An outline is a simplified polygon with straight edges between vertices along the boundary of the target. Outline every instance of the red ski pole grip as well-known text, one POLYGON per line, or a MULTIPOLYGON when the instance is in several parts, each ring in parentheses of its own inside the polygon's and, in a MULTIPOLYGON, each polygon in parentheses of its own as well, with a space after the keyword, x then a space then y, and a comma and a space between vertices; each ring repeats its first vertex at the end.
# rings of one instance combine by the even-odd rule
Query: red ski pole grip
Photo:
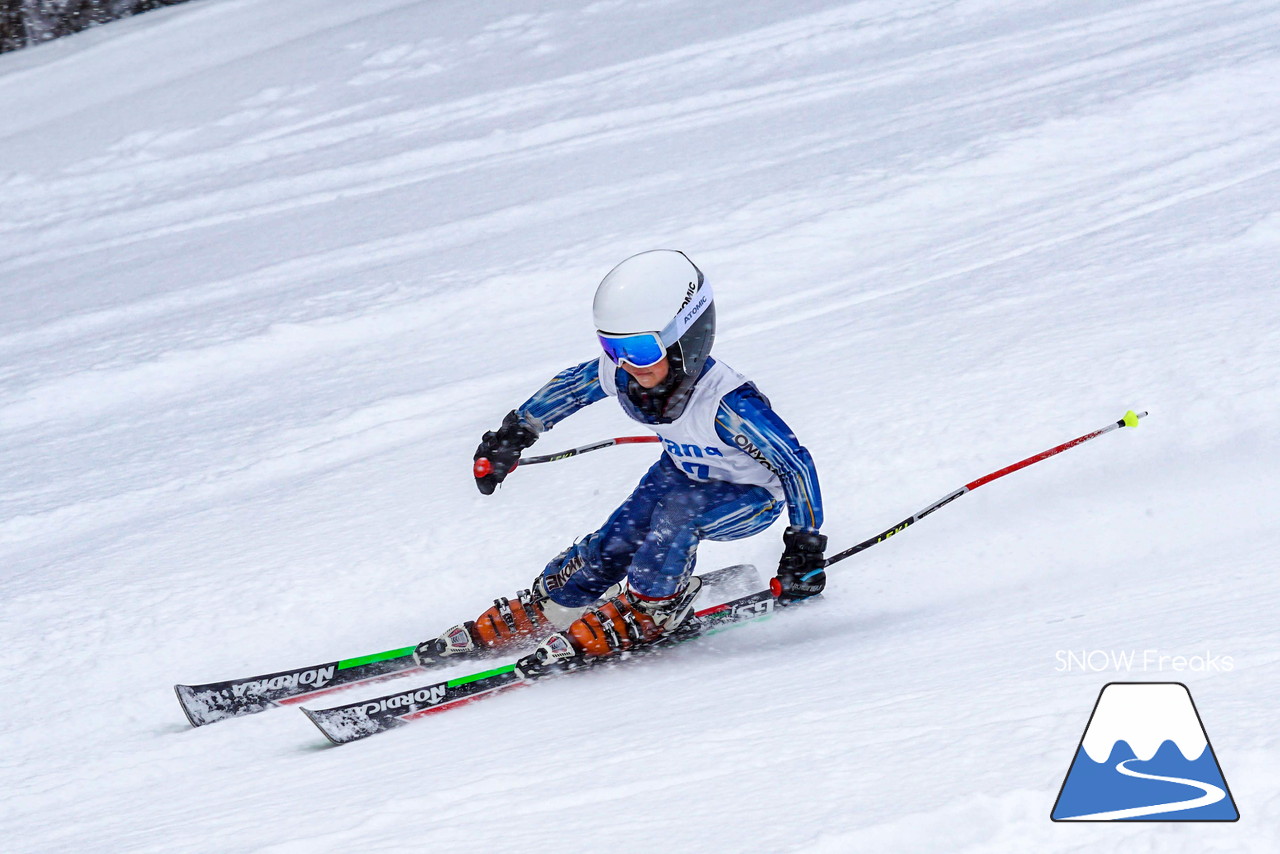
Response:
POLYGON ((487 458, 481 457, 474 460, 473 471, 474 477, 478 479, 486 477, 492 473, 492 466, 490 462, 487 458))

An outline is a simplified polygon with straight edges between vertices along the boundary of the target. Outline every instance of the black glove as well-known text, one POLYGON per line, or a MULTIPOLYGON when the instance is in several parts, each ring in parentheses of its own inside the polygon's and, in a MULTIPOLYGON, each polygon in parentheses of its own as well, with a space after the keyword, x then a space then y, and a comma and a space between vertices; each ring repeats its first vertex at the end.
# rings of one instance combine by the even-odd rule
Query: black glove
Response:
POLYGON ((473 460, 484 458, 489 461, 489 472, 482 476, 473 471, 479 491, 486 495, 492 494, 518 462, 522 451, 532 445, 539 436, 521 422, 517 413, 513 410, 505 416, 501 427, 497 430, 484 433, 473 460))
POLYGON ((771 582, 771 589, 780 603, 785 604, 814 596, 822 592, 826 582, 823 553, 827 543, 827 537, 818 533, 789 527, 783 532, 784 551, 779 563, 777 575, 771 582))

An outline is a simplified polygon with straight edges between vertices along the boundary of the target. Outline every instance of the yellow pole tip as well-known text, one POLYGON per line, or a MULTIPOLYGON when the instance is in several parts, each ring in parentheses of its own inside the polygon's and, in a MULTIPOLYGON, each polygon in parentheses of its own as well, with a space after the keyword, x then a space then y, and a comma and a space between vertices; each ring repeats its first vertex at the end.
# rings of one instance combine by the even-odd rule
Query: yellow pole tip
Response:
POLYGON ((1125 415, 1123 419, 1125 425, 1129 427, 1137 427, 1139 423, 1139 417, 1133 410, 1129 410, 1125 415))

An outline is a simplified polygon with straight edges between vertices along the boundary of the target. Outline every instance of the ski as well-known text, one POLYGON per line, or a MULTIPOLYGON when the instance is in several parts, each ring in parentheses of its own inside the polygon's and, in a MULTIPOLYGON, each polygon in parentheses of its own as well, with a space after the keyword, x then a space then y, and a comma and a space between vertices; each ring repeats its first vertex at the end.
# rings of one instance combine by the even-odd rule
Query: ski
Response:
MULTIPOLYGON (((415 645, 364 656, 232 680, 195 685, 177 684, 174 689, 185 716, 193 727, 258 713, 274 708, 296 705, 333 692, 427 671, 435 667, 486 658, 487 650, 468 656, 454 656, 432 667, 421 666, 413 658, 415 645)), ((731 596, 760 586, 759 575, 754 566, 743 564, 718 569, 703 576, 704 588, 712 588, 717 596, 731 596)))
POLYGON ((416 645, 361 657, 331 662, 240 679, 196 685, 175 685, 174 689, 184 713, 192 726, 196 727, 232 718, 258 713, 273 708, 299 703, 335 691, 363 684, 367 684, 426 669, 418 665, 412 656, 416 645))
POLYGON ((767 588, 697 612, 688 626, 668 639, 624 653, 616 658, 588 659, 587 663, 567 672, 554 671, 536 678, 520 675, 515 662, 481 672, 324 710, 300 709, 333 744, 343 744, 393 729, 421 718, 552 677, 624 662, 715 633, 730 626, 764 618, 773 613, 777 601, 767 588))

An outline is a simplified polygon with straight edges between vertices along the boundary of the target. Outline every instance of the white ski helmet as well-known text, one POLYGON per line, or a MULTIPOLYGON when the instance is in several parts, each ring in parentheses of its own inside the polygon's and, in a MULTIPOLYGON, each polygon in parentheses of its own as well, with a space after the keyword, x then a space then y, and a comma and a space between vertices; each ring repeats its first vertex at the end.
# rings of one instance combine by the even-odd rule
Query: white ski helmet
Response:
POLYGON ((596 291, 593 306, 594 323, 606 354, 616 363, 627 361, 641 368, 656 363, 665 355, 671 364, 673 385, 688 385, 699 376, 710 352, 715 337, 715 312, 712 292, 702 273, 682 252, 673 250, 652 250, 628 257, 606 275, 596 291))

